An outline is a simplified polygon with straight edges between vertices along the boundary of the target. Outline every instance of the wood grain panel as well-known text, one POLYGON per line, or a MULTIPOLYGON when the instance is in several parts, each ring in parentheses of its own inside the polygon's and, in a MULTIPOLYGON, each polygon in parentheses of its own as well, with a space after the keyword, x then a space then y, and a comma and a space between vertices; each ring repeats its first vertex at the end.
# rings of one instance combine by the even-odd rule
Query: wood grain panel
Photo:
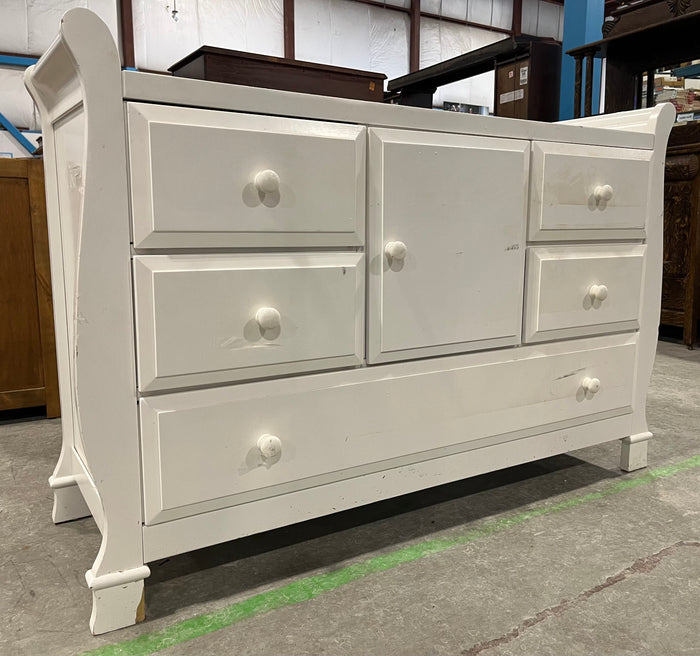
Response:
POLYGON ((0 410, 46 405, 48 417, 60 416, 56 365, 46 211, 44 191, 43 162, 37 159, 9 159, 0 161, 0 225, 3 233, 0 242, 0 410))
POLYGON ((696 155, 691 154, 689 155, 668 156, 665 165, 665 181, 692 180, 698 172, 700 168, 700 162, 696 155))
POLYGON ((661 309, 661 318, 660 323, 663 325, 682 327, 684 326, 684 313, 680 311, 661 309))
POLYGON ((207 46, 203 46, 169 68, 175 77, 192 77, 212 81, 282 90, 380 102, 383 100, 385 74, 322 64, 207 46), (195 62, 203 61, 203 65, 195 62))
POLYGON ((671 133, 665 166, 664 205, 664 252, 661 323, 683 327, 683 341, 690 348, 697 339, 698 321, 700 317, 700 276, 698 272, 700 265, 700 181, 700 128, 697 123, 675 125, 671 133))
POLYGON ((686 276, 688 271, 690 250, 689 245, 689 220, 691 212, 691 198, 692 182, 672 182, 665 185, 664 211, 664 276, 686 276))
POLYGON ((29 198, 33 240, 35 279, 41 341, 42 359, 46 397, 45 401, 47 417, 60 417, 60 401, 59 396, 52 298, 51 273, 50 266, 43 161, 38 159, 28 160, 29 198))
POLYGON ((36 300, 34 263, 29 198, 29 187, 27 179, 13 178, 0 178, 0 197, 4 200, 0 206, 0 221, 3 237, 0 241, 0 313, 1 319, 0 330, 0 389, 10 391, 44 387, 38 306, 36 300))
POLYGON ((662 309, 683 312, 685 301, 685 288, 686 282, 685 277, 678 277, 664 276, 662 286, 662 309))
POLYGON ((45 405, 45 388, 41 387, 40 388, 10 391, 0 391, 0 410, 4 410, 35 407, 45 405))

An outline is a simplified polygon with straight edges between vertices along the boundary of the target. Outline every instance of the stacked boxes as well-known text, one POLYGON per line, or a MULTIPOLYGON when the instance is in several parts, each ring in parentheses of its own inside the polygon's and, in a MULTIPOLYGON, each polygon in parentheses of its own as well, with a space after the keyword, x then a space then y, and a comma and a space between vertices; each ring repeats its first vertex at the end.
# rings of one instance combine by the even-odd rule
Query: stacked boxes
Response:
POLYGON ((655 103, 670 102, 675 106, 678 116, 677 120, 697 120, 700 116, 700 89, 688 89, 682 88, 683 80, 671 80, 664 78, 663 85, 659 85, 661 78, 656 79, 657 85, 655 91, 655 103))

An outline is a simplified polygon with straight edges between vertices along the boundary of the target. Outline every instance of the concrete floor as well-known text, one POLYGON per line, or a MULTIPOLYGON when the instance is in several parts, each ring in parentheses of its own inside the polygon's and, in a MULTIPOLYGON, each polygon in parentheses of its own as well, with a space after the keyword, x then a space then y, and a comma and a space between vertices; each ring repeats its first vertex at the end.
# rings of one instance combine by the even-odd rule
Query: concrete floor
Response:
POLYGON ((690 351, 678 344, 660 343, 649 397, 648 418, 656 439, 650 444, 649 469, 623 475, 617 468, 619 444, 611 443, 484 476, 151 564, 152 576, 146 581, 147 619, 142 625, 94 638, 87 631, 91 600, 83 577, 99 549, 100 535, 90 518, 54 527, 50 519, 52 499, 47 482, 59 450, 60 426, 58 420, 5 421, 0 430, 0 655, 76 654, 105 647, 103 654, 151 653, 155 647, 170 656, 189 654, 461 654, 465 656, 615 654, 700 655, 700 350, 690 351), (307 587, 330 573, 370 559, 390 563, 399 549, 408 554, 425 543, 446 545, 440 539, 454 539, 454 546, 344 583, 301 603, 281 600, 278 589, 291 583, 307 587), (233 607, 229 618, 251 606, 245 601, 261 593, 273 608, 207 633, 212 617, 183 624, 183 620, 233 607), (156 632, 144 646, 125 641, 156 632), (183 642, 194 624, 203 635, 183 642))

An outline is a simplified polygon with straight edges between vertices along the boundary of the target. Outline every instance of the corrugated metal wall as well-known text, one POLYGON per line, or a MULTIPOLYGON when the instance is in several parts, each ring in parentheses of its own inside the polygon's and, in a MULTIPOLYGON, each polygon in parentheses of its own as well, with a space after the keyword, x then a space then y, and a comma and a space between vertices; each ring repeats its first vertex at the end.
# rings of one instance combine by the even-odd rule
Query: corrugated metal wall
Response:
MULTIPOLYGON (((278 56, 284 55, 282 0, 133 0, 135 60, 138 68, 162 71, 203 44, 278 56)), ((388 80, 406 74, 409 69, 409 18, 407 13, 347 0, 297 0, 295 11, 295 38, 297 59, 386 73, 388 80)), ((88 7, 104 19, 118 42, 118 8, 116 0, 0 0, 0 51, 36 56, 42 54, 55 36, 61 15, 69 8, 77 6, 88 7)), ((426 17, 421 18, 420 65, 425 67, 504 38, 503 33, 426 17)), ((422 0, 420 9, 433 14, 508 29, 512 22, 512 0, 422 0)), ((37 127, 37 118, 31 101, 23 86, 21 68, 0 67, 0 110, 16 125, 32 128, 37 127)), ((523 33, 562 38, 563 7, 543 0, 523 0, 523 33)), ((443 87, 435 96, 436 106, 445 101, 493 106, 493 73, 443 87)), ((411 0, 387 0, 385 4, 408 7, 411 0)))

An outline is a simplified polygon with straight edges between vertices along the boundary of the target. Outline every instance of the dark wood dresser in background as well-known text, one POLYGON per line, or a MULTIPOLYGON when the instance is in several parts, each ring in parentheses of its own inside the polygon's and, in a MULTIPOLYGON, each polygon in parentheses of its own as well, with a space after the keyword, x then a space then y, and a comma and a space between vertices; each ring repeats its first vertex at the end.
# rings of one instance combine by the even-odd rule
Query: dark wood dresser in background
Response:
POLYGON ((690 347, 696 342, 700 303, 700 168, 700 122, 691 122, 686 124, 678 124, 672 129, 668 147, 665 172, 664 233, 664 254, 661 323, 683 328, 683 342, 690 347))
POLYGON ((384 96, 384 82, 386 74, 348 68, 207 46, 202 46, 169 68, 173 76, 304 93, 381 102, 384 96))

